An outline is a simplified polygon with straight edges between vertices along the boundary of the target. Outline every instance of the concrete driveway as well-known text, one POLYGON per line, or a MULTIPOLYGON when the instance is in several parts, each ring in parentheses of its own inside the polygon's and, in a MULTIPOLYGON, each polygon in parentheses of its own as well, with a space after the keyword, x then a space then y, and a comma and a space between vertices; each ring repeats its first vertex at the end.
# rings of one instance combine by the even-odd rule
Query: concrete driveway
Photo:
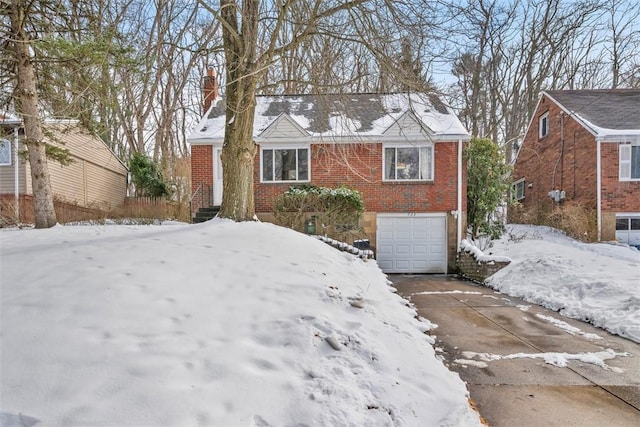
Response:
POLYGON ((390 279, 401 294, 415 305, 420 315, 439 326, 430 333, 436 337, 436 348, 447 366, 466 382, 472 399, 476 404, 481 414, 491 426, 640 426, 640 345, 598 329, 586 323, 566 318, 557 313, 519 299, 498 293, 489 288, 458 280, 451 276, 411 275, 389 275, 390 279), (565 368, 546 363, 544 357, 558 365, 569 358, 565 368), (569 325, 554 323, 555 318, 569 325))

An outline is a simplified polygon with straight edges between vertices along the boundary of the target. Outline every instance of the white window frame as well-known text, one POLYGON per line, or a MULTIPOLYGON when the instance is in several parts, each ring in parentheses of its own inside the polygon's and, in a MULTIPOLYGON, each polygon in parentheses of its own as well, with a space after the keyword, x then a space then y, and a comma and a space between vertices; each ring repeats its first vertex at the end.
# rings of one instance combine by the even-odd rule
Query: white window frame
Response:
POLYGON ((511 196, 512 200, 516 200, 517 201, 521 200, 525 198, 525 179, 523 178, 512 183, 511 190, 511 196), (520 195, 518 189, 521 188, 521 193, 520 195))
MULTIPOLYGON (((640 174, 636 177, 631 177, 632 171, 632 155, 634 150, 640 150, 640 144, 619 144, 619 181, 640 181, 640 174)), ((640 165, 637 169, 640 170, 640 165)))
POLYGON ((6 156, 4 155, 0 156, 0 166, 11 166, 12 164, 12 145, 10 140, 4 138, 0 138, 0 152, 6 152, 6 156), (2 161, 3 156, 4 157, 8 160, 6 161, 2 161))
POLYGON ((539 117, 539 139, 543 138, 549 134, 549 112, 547 111, 539 117))
MULTIPOLYGON (((269 145, 260 147, 260 182, 269 184, 278 183, 306 183, 311 181, 311 147, 308 145, 288 145, 272 146, 269 145), (277 179, 267 180, 264 179, 264 151, 276 151, 279 150, 295 150, 296 154, 296 179, 288 180, 275 180, 277 179), (299 171, 299 165, 298 150, 302 149, 307 150, 307 179, 298 179, 299 171)), ((272 173, 275 179, 275 171, 272 169, 272 173)), ((274 161, 271 168, 275 167, 275 163, 274 161)))
MULTIPOLYGON (((433 144, 383 144, 382 155, 382 178, 383 182, 433 182, 435 178, 434 174, 435 164, 435 150, 433 144), (429 177, 420 179, 407 179, 397 178, 397 172, 398 168, 396 166, 395 174, 395 178, 389 179, 386 172, 386 150, 392 148, 396 150, 396 157, 397 155, 397 149, 408 148, 412 148, 420 150, 425 149, 430 150, 430 155, 431 163, 428 171, 429 177)), ((421 158, 420 153, 417 158, 421 158)), ((419 166, 418 170, 420 171, 421 167, 419 166)))

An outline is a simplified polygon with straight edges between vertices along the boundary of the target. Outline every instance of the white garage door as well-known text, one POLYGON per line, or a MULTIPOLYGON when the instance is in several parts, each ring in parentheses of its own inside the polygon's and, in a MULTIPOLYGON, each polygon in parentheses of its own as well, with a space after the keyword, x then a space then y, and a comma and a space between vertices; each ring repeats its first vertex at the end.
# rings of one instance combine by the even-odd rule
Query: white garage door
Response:
POLYGON ((428 214, 377 214, 377 227, 376 258, 381 269, 387 273, 447 273, 447 247, 446 214, 428 214))

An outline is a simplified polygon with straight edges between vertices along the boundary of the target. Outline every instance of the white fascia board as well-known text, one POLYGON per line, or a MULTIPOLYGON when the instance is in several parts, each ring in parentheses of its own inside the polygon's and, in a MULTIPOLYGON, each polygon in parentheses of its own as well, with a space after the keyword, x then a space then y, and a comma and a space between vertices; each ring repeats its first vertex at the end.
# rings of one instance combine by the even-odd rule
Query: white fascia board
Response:
POLYGON ((219 139, 205 138, 195 138, 193 139, 187 139, 188 144, 192 146, 195 145, 205 145, 222 146, 223 144, 223 140, 219 139))
POLYGON ((600 128, 597 138, 600 142, 609 143, 624 143, 628 142, 635 143, 640 143, 640 131, 636 130, 626 130, 604 129, 600 128))

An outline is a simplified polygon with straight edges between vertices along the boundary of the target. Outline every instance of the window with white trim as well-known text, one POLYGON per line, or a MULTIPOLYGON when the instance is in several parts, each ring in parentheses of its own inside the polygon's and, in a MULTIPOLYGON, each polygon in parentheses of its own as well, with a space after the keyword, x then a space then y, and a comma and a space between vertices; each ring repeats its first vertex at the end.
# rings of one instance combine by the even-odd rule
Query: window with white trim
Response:
POLYGON ((433 146, 402 146, 385 146, 383 159, 384 179, 390 181, 412 180, 417 181, 433 181, 434 177, 433 146))
POLYGON ((549 132, 549 114, 550 113, 546 112, 539 118, 539 138, 542 138, 546 136, 549 132))
POLYGON ((309 181, 310 174, 309 171, 309 158, 310 150, 307 148, 265 148, 261 150, 261 174, 262 182, 288 182, 309 181))
POLYGON ((11 143, 9 140, 5 139, 0 139, 0 166, 6 166, 11 165, 11 143))
POLYGON ((616 217, 616 231, 640 231, 640 217, 616 217))
POLYGON ((640 145, 635 145, 625 144, 619 146, 619 176, 621 181, 631 181, 640 180, 640 145))
POLYGON ((525 198, 525 179, 523 178, 513 183, 511 189, 511 194, 512 200, 521 200, 525 198))

